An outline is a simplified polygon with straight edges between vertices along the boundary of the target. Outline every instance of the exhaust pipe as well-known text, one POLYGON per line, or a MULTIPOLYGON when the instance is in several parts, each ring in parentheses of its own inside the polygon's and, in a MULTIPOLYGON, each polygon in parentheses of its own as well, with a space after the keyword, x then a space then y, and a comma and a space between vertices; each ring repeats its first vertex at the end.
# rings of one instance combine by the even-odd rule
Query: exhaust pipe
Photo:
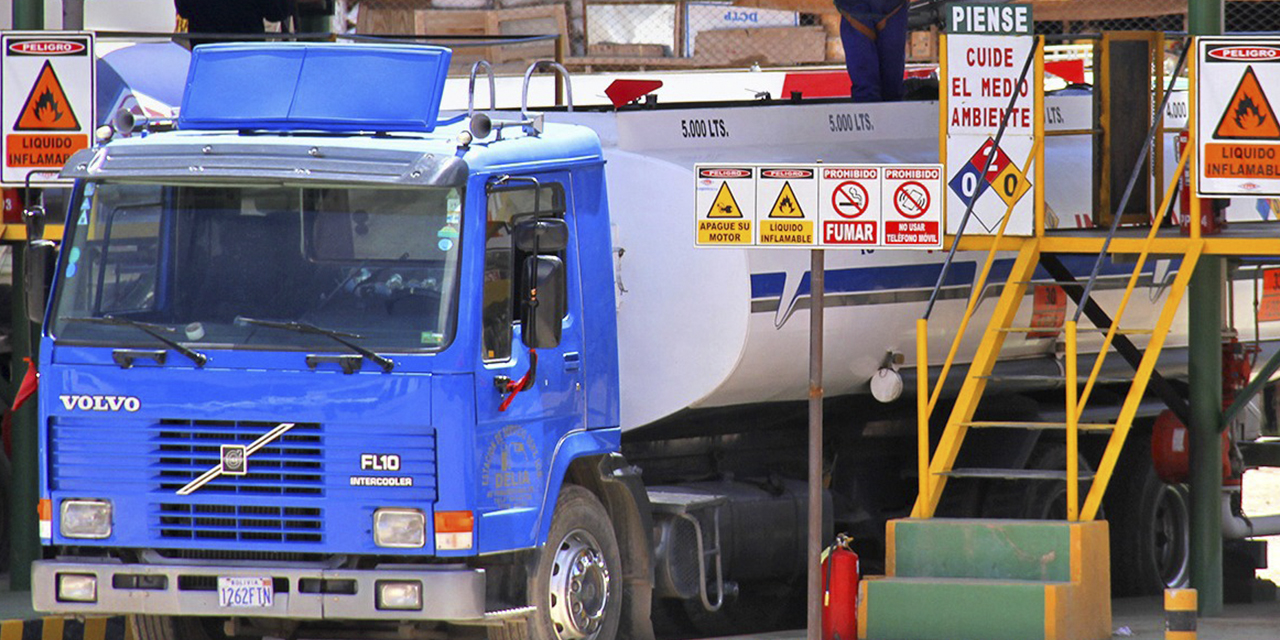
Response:
POLYGON ((1221 526, 1223 539, 1234 540, 1260 536, 1280 535, 1280 514, 1252 517, 1237 512, 1233 507, 1233 499, 1236 490, 1223 490, 1222 495, 1222 519, 1221 526))

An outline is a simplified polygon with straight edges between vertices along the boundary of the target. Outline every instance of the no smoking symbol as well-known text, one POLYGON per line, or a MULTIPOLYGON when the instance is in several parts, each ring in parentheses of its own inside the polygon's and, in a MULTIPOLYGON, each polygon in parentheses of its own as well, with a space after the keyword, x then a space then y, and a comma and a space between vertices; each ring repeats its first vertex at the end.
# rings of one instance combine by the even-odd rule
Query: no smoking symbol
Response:
POLYGON ((869 197, 865 188, 859 182, 847 181, 839 184, 832 193, 832 205, 837 214, 845 218, 851 219, 856 218, 866 211, 869 201, 869 197))
POLYGON ((893 200, 896 210, 903 216, 909 219, 922 217, 929 208, 931 201, 931 196, 928 189, 921 182, 909 181, 899 185, 895 191, 893 200))

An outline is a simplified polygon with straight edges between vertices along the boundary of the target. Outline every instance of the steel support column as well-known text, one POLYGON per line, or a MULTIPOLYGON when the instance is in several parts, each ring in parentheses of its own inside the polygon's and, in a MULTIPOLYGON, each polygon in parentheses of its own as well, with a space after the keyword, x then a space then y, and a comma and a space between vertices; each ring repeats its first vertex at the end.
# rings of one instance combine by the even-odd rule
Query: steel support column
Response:
POLYGON ((13 29, 18 30, 44 30, 44 0, 13 0, 12 9, 13 29))
POLYGON ((1207 255, 1197 265, 1188 291, 1189 311, 1189 390, 1191 410, 1190 438, 1191 536, 1191 585, 1199 591, 1199 608, 1201 615, 1220 615, 1223 607, 1221 505, 1222 450, 1219 427, 1222 407, 1221 354, 1224 259, 1207 255))
MULTIPOLYGON (((32 397, 12 418, 12 448, 10 492, 8 505, 10 550, 10 589, 16 591, 30 590, 30 564, 38 558, 39 550, 37 506, 38 498, 38 471, 37 407, 36 398, 32 397)), ((27 314, 25 288, 25 244, 18 243, 11 246, 13 255, 12 344, 11 380, 15 394, 26 367, 23 357, 34 357, 36 336, 27 314)))
MULTIPOLYGON (((1209 256, 1201 259, 1195 270, 1188 292, 1189 318, 1189 390, 1191 414, 1190 434, 1191 510, 1191 583, 1199 592, 1199 613, 1203 616, 1221 615, 1223 607, 1221 512, 1221 444, 1219 428, 1222 416, 1221 349, 1223 311, 1224 259, 1209 256)), ((1194 35, 1218 35, 1223 31, 1223 0, 1188 0, 1188 32, 1194 35)))

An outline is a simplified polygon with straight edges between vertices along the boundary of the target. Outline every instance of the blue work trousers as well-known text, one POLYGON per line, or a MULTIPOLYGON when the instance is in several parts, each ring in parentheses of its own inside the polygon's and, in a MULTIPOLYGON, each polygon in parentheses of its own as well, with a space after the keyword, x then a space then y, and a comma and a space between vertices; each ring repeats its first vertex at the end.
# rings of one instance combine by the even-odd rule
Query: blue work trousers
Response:
POLYGON ((852 83, 851 96, 855 102, 897 101, 903 97, 903 77, 905 66, 905 49, 907 33, 908 2, 904 0, 844 0, 835 4, 842 15, 840 32, 846 59, 846 66, 852 83))

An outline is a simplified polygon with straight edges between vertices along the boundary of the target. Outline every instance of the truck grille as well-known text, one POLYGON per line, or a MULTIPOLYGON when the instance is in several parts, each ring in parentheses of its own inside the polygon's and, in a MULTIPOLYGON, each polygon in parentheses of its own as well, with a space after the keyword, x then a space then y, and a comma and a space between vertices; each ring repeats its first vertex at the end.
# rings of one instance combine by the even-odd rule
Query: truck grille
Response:
POLYGON ((317 508, 161 503, 159 507, 160 536, 165 539, 258 542, 322 542, 322 510, 317 508))
MULTIPOLYGON (((246 458, 247 473, 243 475, 222 474, 199 489, 201 495, 229 494, 311 496, 320 497, 324 494, 323 435, 319 424, 299 423, 246 458)), ((222 445, 248 446, 280 424, 275 422, 162 420, 156 426, 153 468, 158 489, 165 492, 175 492, 220 464, 222 445)))

